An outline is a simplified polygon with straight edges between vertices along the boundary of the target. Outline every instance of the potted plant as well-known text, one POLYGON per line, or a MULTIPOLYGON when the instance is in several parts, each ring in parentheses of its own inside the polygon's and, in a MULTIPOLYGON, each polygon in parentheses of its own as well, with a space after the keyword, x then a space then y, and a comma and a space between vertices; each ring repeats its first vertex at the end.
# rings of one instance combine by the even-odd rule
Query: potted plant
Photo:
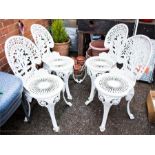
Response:
POLYGON ((54 46, 53 50, 58 52, 61 54, 59 55, 63 55, 67 56, 69 52, 70 40, 68 35, 65 29, 63 20, 59 19, 56 19, 52 21, 51 30, 49 31, 51 31, 54 42, 54 46))

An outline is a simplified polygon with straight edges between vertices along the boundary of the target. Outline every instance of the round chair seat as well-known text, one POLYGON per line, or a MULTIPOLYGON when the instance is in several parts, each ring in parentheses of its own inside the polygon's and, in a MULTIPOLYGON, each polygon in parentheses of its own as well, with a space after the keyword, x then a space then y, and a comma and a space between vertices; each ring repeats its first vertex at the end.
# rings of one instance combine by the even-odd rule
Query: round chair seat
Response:
POLYGON ((126 77, 122 75, 113 73, 106 73, 96 78, 95 83, 95 85, 97 89, 98 90, 102 93, 109 96, 118 97, 122 97, 126 95, 130 91, 133 86, 132 82, 126 77))
POLYGON ((62 89, 63 91, 64 85, 64 84, 61 78, 57 77, 59 76, 51 75, 49 74, 48 76, 36 77, 31 78, 31 80, 27 83, 27 87, 26 88, 31 94, 34 98, 44 99, 47 98, 51 98, 49 97, 54 96, 61 92, 62 89))
POLYGON ((86 66, 93 71, 101 72, 105 72, 110 70, 111 68, 115 66, 115 62, 111 59, 107 59, 107 57, 103 57, 95 56, 93 57, 92 57, 86 60, 86 66))
POLYGON ((61 72, 73 70, 74 60, 72 58, 65 56, 60 56, 58 57, 49 57, 45 60, 43 60, 46 65, 51 69, 49 70, 56 71, 63 71, 61 72))

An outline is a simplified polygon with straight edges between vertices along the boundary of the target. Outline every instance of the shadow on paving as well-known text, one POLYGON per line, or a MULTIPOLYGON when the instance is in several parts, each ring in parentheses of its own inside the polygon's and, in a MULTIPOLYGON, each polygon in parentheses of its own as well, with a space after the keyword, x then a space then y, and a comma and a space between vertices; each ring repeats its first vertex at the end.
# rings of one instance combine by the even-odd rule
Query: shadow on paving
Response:
POLYGON ((135 120, 130 120, 127 114, 126 109, 126 102, 123 98, 120 104, 116 106, 112 106, 111 110, 110 110, 108 118, 105 132, 101 133, 99 129, 100 124, 102 120, 103 108, 102 103, 98 100, 97 93, 93 102, 86 106, 84 103, 89 95, 90 89, 90 79, 86 78, 82 84, 78 84, 71 80, 69 81, 71 93, 72 93, 73 99, 72 101, 73 105, 72 107, 68 107, 62 99, 56 104, 56 108, 55 110, 57 122, 60 127, 60 132, 58 133, 53 132, 51 120, 48 112, 46 108, 39 106, 35 100, 32 104, 32 108, 31 123, 24 123, 24 116, 23 111, 21 106, 8 121, 5 125, 0 128, 0 134, 13 135, 11 134, 18 135, 38 135, 95 135, 129 135, 146 135, 155 134, 155 124, 150 124, 147 117, 146 98, 150 89, 151 89, 151 85, 145 83, 137 82, 135 89, 135 95, 132 101, 131 106, 131 111, 135 116, 135 120))

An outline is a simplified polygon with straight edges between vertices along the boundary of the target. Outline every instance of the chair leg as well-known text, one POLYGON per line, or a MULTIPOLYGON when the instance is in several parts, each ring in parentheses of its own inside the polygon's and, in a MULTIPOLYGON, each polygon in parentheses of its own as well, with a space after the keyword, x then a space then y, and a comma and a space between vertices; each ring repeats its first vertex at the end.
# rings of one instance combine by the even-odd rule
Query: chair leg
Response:
POLYGON ((64 77, 65 87, 67 95, 67 98, 71 100, 72 100, 72 98, 69 88, 68 79, 69 81, 69 75, 67 75, 64 77))
POLYGON ((22 105, 25 115, 24 122, 29 122, 30 121, 31 109, 31 105, 30 104, 32 100, 32 97, 29 96, 25 94, 23 94, 23 100, 22 105))
POLYGON ((134 119, 135 118, 133 114, 131 113, 130 108, 130 104, 132 99, 134 95, 134 87, 128 94, 125 98, 126 98, 127 104, 127 112, 129 116, 130 119, 134 119))
POLYGON ((28 113, 26 117, 25 115, 24 122, 29 122, 30 120, 31 107, 30 102, 27 102, 28 108, 28 113))
POLYGON ((47 107, 49 113, 52 121, 53 126, 53 130, 56 132, 59 132, 60 128, 58 126, 55 118, 55 114, 54 110, 55 104, 51 103, 52 104, 48 104, 47 107))
POLYGON ((102 122, 100 127, 100 131, 103 132, 105 131, 105 128, 106 124, 109 111, 112 105, 113 104, 107 103, 103 103, 103 109, 104 107, 103 112, 104 110, 102 122))
POLYGON ((70 106, 72 106, 72 103, 67 101, 65 97, 65 89, 64 87, 62 94, 63 92, 63 98, 66 104, 70 106))
POLYGON ((93 101, 95 94, 95 86, 94 81, 91 77, 91 91, 87 101, 84 103, 87 105, 93 101))

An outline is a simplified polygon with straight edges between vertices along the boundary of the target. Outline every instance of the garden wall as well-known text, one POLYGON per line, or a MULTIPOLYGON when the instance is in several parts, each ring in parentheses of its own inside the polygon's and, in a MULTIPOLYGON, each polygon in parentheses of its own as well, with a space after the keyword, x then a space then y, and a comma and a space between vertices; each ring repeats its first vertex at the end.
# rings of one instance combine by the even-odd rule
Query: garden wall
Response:
MULTIPOLYGON (((19 35, 20 33, 19 29, 18 24, 19 19, 0 19, 0 71, 10 72, 10 68, 8 64, 6 59, 4 50, 4 46, 6 39, 10 37, 11 36, 15 35, 19 35)), ((40 24, 46 27, 48 26, 49 22, 49 20, 45 19, 23 19, 19 20, 24 24, 25 31, 24 36, 29 38, 32 39, 31 33, 30 30, 30 26, 35 23, 40 24)))

